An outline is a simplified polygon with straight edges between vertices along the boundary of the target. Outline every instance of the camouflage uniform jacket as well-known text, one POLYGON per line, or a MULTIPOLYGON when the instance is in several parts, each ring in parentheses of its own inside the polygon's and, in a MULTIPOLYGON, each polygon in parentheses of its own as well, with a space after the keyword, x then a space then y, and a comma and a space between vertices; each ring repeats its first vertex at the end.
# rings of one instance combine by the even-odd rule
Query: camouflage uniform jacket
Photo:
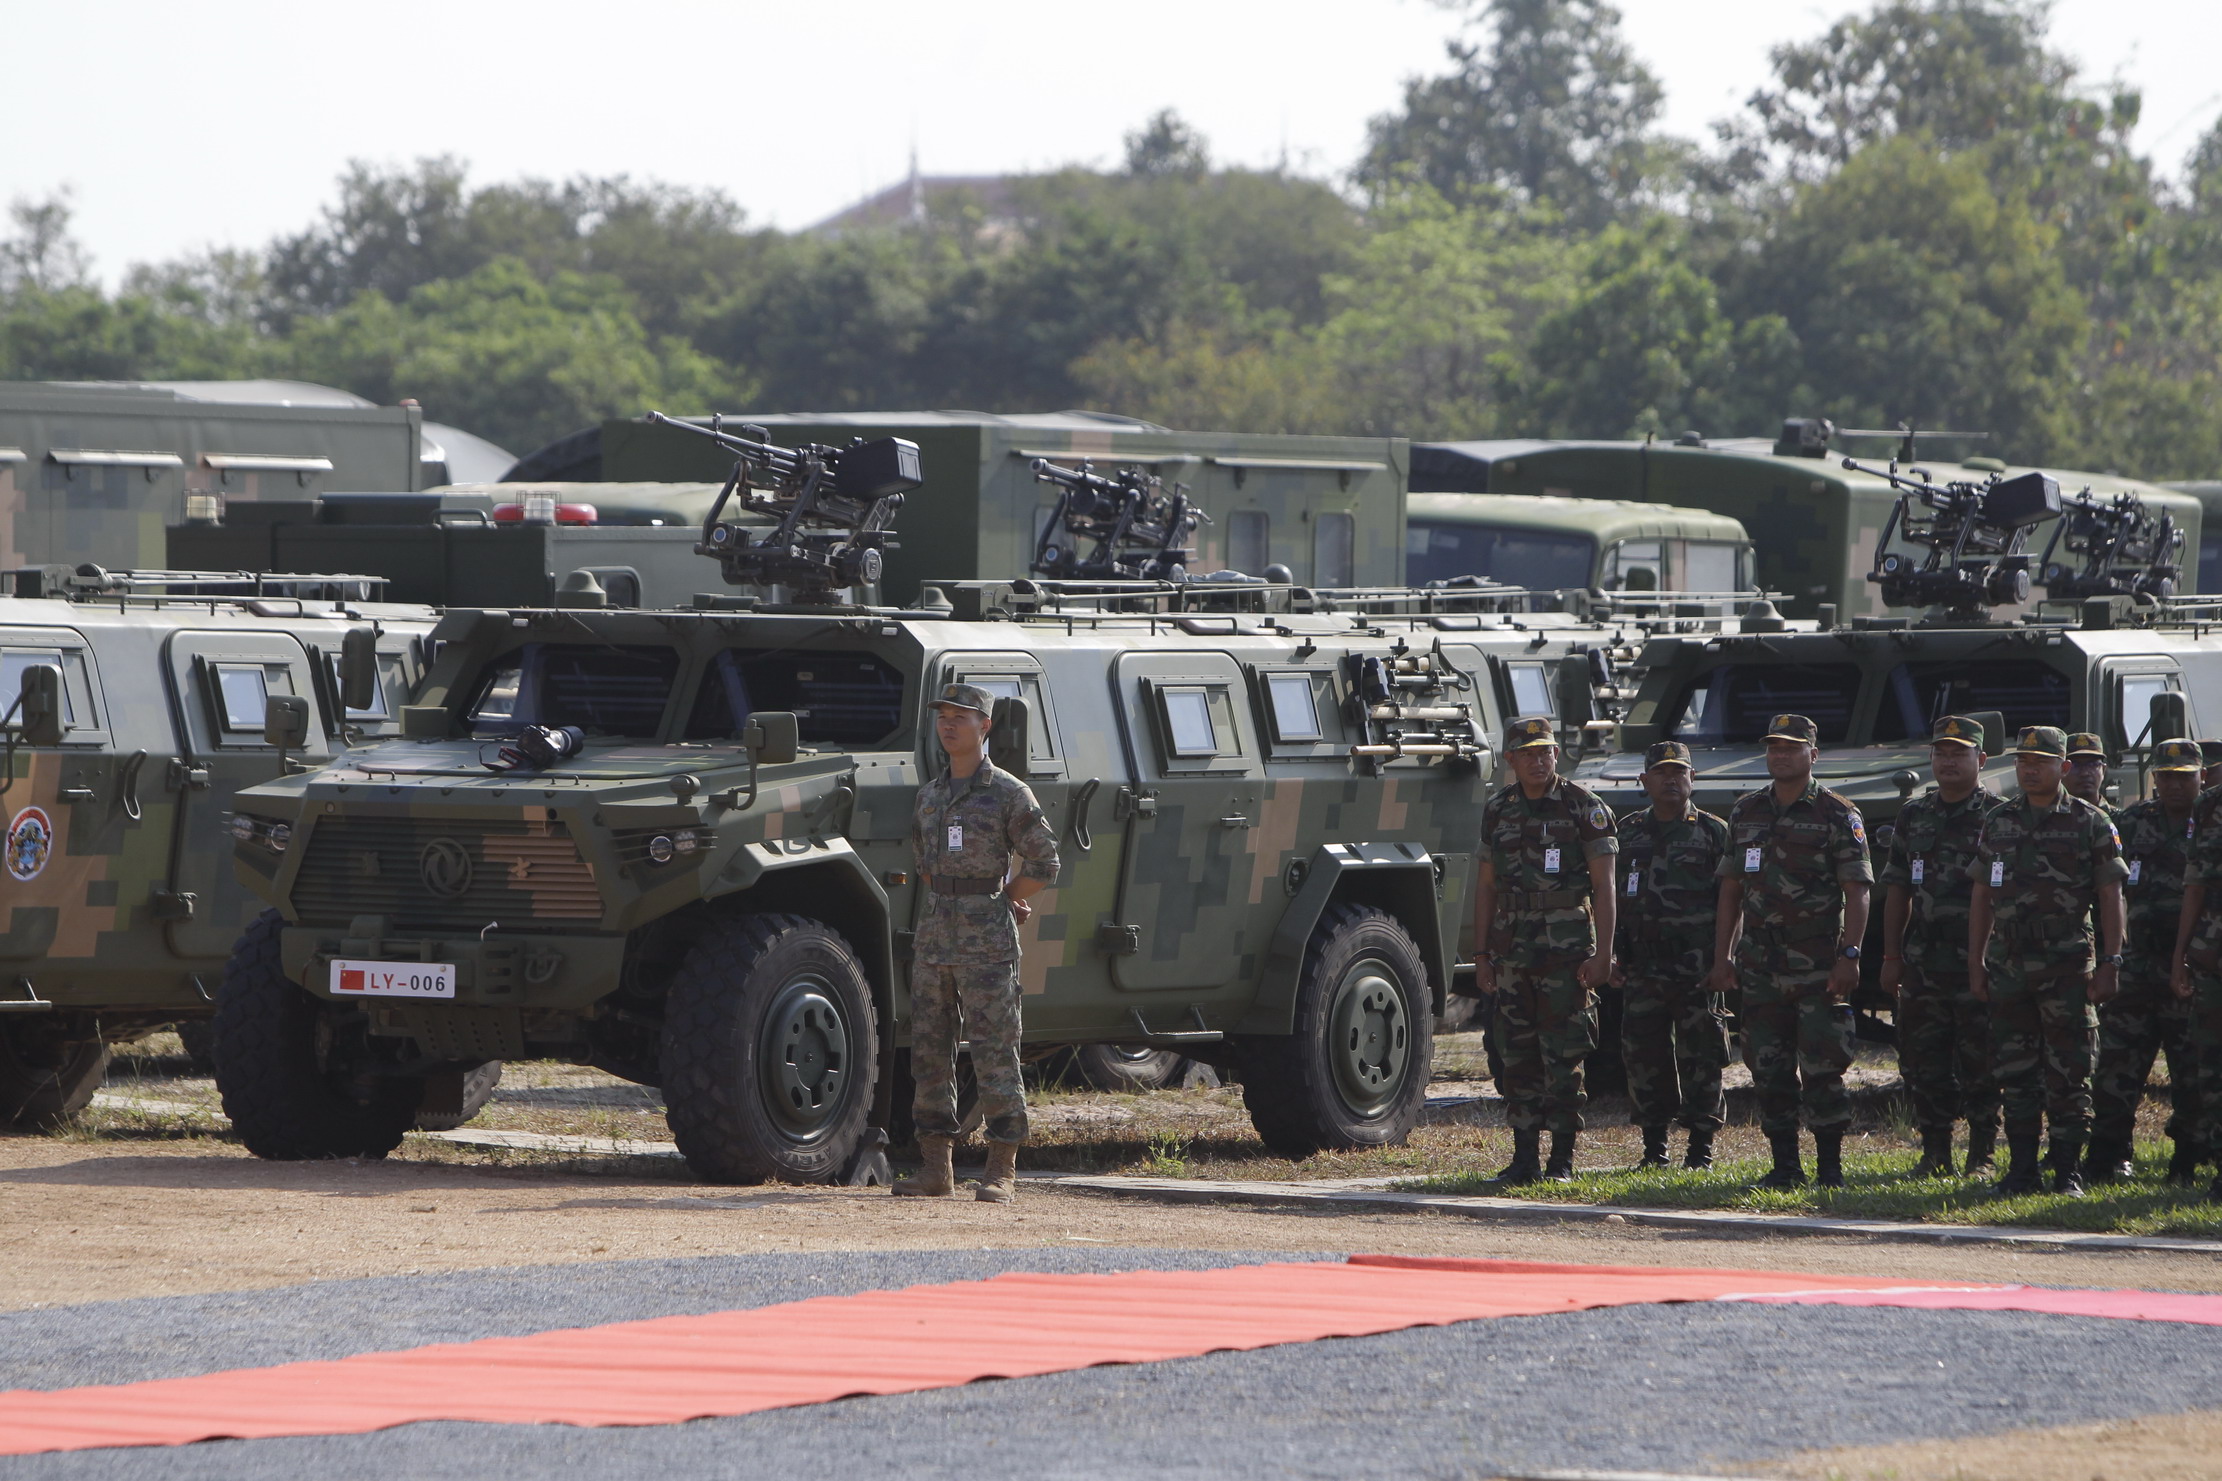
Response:
POLYGON ((1991 953, 2006 961, 2032 949, 2049 956, 2077 956, 2089 951, 2087 925, 2099 888, 2127 876, 2114 826, 2099 809, 2062 791, 2054 806, 2040 810, 2023 798, 2010 799, 1991 811, 1984 822, 1977 854, 1978 875, 1989 884, 1994 915, 1991 953))
POLYGON ((1719 863, 1727 850, 1728 826, 1722 819, 1692 807, 1683 818, 1663 823, 1649 806, 1622 816, 1617 827, 1619 876, 1618 950, 1628 971, 1641 974, 1647 957, 1675 953, 1691 945, 1702 946, 1708 959, 1715 929, 1719 863))
MULTIPOLYGON (((1785 807, 1777 805, 1771 784, 1740 797, 1728 815, 1729 847, 1718 867, 1719 876, 1743 883, 1742 920, 1745 936, 1759 946, 1833 941, 1841 928, 1845 883, 1873 881, 1864 824, 1854 803, 1810 779, 1805 793, 1785 807)), ((1816 970, 1825 970, 1831 953, 1823 953, 1816 970)))
POLYGON ((2142 800, 2120 810, 2115 820, 2127 872, 2124 889, 2127 919, 2128 947, 2149 963, 2164 966, 2171 960, 2189 870, 2196 813, 2179 823, 2170 819, 2158 797, 2142 800))
MULTIPOLYGON (((920 789, 915 803, 912 840, 914 861, 921 876, 1002 882, 1014 853, 1023 860, 1019 873, 1052 884, 1060 868, 1056 841, 1029 786, 983 759, 972 776, 959 781, 946 772, 920 789)), ((992 965, 1018 961, 1017 924, 1003 893, 947 894, 927 888, 913 943, 914 961, 940 965, 992 965)))
POLYGON ((1516 782, 1501 789, 1485 804, 1481 828, 1481 856, 1493 865, 1498 895, 1488 946, 1491 954, 1517 967, 1592 955, 1596 945, 1589 907, 1591 884, 1587 861, 1617 851, 1611 812, 1597 795, 1569 779, 1557 777, 1543 797, 1530 801, 1516 782))
POLYGON ((2188 878, 2202 882, 2206 890, 2202 909, 2187 945, 2186 955, 2194 966, 2211 973, 2222 966, 2222 785, 2202 791, 2194 805, 2188 878))
POLYGON ((1903 946, 1906 959, 1925 972, 1964 977, 1976 853, 1984 819, 2004 798, 1979 786, 1957 803, 1947 802, 1935 788, 1907 801, 1900 813, 1880 883, 1909 891, 1909 912, 1903 946))

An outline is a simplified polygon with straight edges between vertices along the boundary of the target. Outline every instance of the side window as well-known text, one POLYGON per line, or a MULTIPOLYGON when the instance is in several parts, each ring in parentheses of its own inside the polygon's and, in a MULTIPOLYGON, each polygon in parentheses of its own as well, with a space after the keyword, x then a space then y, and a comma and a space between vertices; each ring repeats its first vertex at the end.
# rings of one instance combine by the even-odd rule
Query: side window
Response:
POLYGON ((268 698, 272 695, 290 695, 293 691, 290 667, 283 663, 214 660, 207 667, 212 712, 216 717, 223 744, 261 744, 268 698))
POLYGON ((1283 759, 1304 758, 1341 759, 1346 755, 1344 725, 1337 707, 1336 681, 1332 670, 1307 668, 1253 670, 1253 674, 1265 742, 1272 756, 1283 759))
POLYGON ((1557 715, 1549 668, 1543 661, 1507 661, 1505 669, 1510 709, 1508 720, 1533 715, 1557 715))
POLYGON ((1654 591, 1663 588, 1663 553, 1660 541, 1618 541, 1607 553, 1602 585, 1604 589, 1635 592, 1654 591))
POLYGON ((2179 676, 2172 672, 2132 672, 2118 675, 2115 721, 2110 741, 2118 749, 2140 748, 2147 743, 2151 716, 2151 702, 2159 695, 2180 688, 2179 676))
POLYGON ((1347 587, 1354 584, 1355 518, 1349 513, 1320 513, 1314 520, 1314 541, 1313 584, 1322 587, 1347 587))
MULTIPOLYGON (((14 707, 20 694, 24 676, 30 669, 49 666, 61 674, 66 725, 73 727, 79 723, 62 649, 8 648, 0 650, 0 714, 14 707)), ((12 718, 9 723, 12 729, 16 722, 12 718)))
POLYGON ((1235 511, 1230 515, 1226 562, 1229 568, 1254 575, 1260 574, 1269 562, 1269 515, 1262 511, 1235 511))
POLYGON ((1314 742, 1323 739, 1323 730, 1318 708, 1312 675, 1304 673, 1268 674, 1265 680, 1274 739, 1280 742, 1314 742))
POLYGON ((1030 770, 1054 770, 1058 755, 1054 722, 1045 702, 1041 678, 1034 673, 972 672, 958 669, 955 680, 983 688, 994 698, 1012 698, 1025 700, 1029 713, 1028 748, 1030 770))
POLYGON ((1168 680, 1151 683, 1161 751, 1167 771, 1204 771, 1223 758, 1242 756, 1241 732, 1236 720, 1230 684, 1168 680))
POLYGON ((1743 589, 1739 568, 1740 548, 1730 543, 1694 540, 1687 543, 1685 572, 1681 589, 1696 592, 1723 593, 1743 589))
POLYGON ((1210 690, 1202 688, 1166 688, 1161 693, 1169 753, 1178 758, 1217 757, 1221 745, 1218 728, 1214 723, 1210 690))
MULTIPOLYGON (((406 687, 400 655, 381 653, 378 657, 379 684, 369 707, 362 708, 346 707, 345 718, 349 724, 374 724, 392 718, 392 708, 388 694, 401 691, 406 687)), ((340 654, 328 651, 323 657, 330 694, 335 706, 341 693, 340 672, 340 654)))

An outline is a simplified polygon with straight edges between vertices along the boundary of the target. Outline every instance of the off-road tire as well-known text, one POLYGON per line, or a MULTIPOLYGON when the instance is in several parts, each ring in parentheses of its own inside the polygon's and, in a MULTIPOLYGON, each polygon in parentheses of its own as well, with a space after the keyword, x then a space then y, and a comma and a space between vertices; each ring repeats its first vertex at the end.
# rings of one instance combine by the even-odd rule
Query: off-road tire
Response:
POLYGON ((96 1038, 65 1038, 33 1029, 0 1027, 0 1126, 9 1125, 28 1130, 47 1130, 83 1110, 104 1081, 110 1058, 106 1044, 96 1038))
POLYGON ((762 914, 722 918, 706 925, 672 980, 666 1007, 661 1069, 669 1124, 682 1154, 696 1174, 718 1183, 827 1182, 839 1176, 860 1143, 871 1107, 878 1043, 871 996, 862 965, 841 935, 818 921, 794 914, 762 914))
POLYGON ((414 1121, 414 1129, 421 1131, 452 1131, 471 1121, 488 1102, 501 1078, 503 1062, 495 1059, 465 1071, 450 1072, 460 1080, 459 1111, 439 1111, 430 1108, 444 1089, 437 1076, 426 1083, 423 1099, 414 1121))
POLYGON ((269 1161, 383 1157, 400 1143, 414 1120, 423 1087, 421 1081, 372 1073, 359 1062, 353 1073, 319 1064, 319 1039, 354 1038, 354 1032, 335 1020, 333 1009, 286 977, 280 960, 281 915, 272 910, 263 912, 241 935, 226 965, 215 1018, 216 1080, 226 1115, 250 1152, 269 1161))
POLYGON ((1355 1149, 1402 1144, 1417 1123, 1424 1104, 1432 1055, 1432 1015, 1425 967, 1417 946, 1401 923, 1379 909, 1341 903, 1327 909, 1308 943, 1296 991, 1293 1033, 1283 1036, 1254 1036, 1243 1039, 1242 1083, 1246 1108, 1261 1139, 1277 1154, 1299 1161, 1322 1149, 1355 1149))
POLYGON ((1085 1044, 1074 1047, 1074 1066, 1081 1079, 1097 1090, 1109 1092, 1133 1092, 1150 1091, 1181 1085, 1189 1063, 1183 1055, 1170 1050, 1151 1050, 1139 1045, 1085 1044))

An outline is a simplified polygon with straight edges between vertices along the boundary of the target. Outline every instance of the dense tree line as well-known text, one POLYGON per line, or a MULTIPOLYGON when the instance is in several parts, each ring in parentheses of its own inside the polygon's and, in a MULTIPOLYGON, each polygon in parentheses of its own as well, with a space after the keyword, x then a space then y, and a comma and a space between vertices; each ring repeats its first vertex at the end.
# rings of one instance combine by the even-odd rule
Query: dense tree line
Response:
POLYGON ((2209 127, 2173 186, 2129 145, 2141 100, 2122 84, 2094 84, 2050 44, 2041 0, 1886 0, 1774 53, 1767 82, 1702 144, 1660 132, 1661 91, 1603 0, 1475 0, 1437 75, 1413 79, 1342 178, 1215 166, 1206 141, 1168 112, 1130 134, 1123 167, 1016 178, 992 199, 937 192, 924 219, 827 235, 760 229, 723 195, 619 178, 473 184, 458 160, 350 169, 320 221, 267 247, 132 269, 113 294, 95 286, 69 229, 67 196, 19 204, 0 252, 0 375, 17 378, 178 378, 270 374, 329 381, 383 401, 414 395, 432 414, 521 448, 641 407, 1109 409, 1181 426, 1462 436, 1764 433, 1787 414, 1989 430, 2009 455, 2165 477, 2222 476, 2222 122, 2209 127))

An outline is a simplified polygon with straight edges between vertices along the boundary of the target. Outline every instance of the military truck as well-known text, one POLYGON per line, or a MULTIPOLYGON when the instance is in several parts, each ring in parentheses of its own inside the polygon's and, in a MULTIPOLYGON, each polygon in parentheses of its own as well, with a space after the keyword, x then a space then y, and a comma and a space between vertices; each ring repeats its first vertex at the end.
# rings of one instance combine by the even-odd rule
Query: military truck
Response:
POLYGON ((1028 1045, 1131 1044, 1236 1066, 1259 1134, 1284 1155, 1401 1140, 1423 1104, 1433 1017, 1470 955, 1471 847, 1507 717, 1557 707, 1575 742, 1606 648, 1629 652, 1642 627, 1524 609, 1527 593, 1480 583, 1455 591, 1332 590, 1255 580, 927 582, 909 609, 835 601, 890 525, 890 503, 925 486, 915 449, 899 439, 790 449, 719 434, 736 470, 702 536, 732 584, 787 583, 794 602, 711 595, 688 611, 453 610, 432 633, 439 653, 396 739, 238 794, 239 873, 273 905, 239 940, 219 995, 219 1086, 246 1145, 262 1157, 380 1156, 400 1140, 420 1078, 507 1056, 567 1056, 664 1089, 675 1138, 698 1175, 733 1182, 857 1178, 896 1111, 909 1026, 902 971, 920 892, 908 844, 915 791, 939 767, 927 706, 944 682, 973 682, 998 695, 993 759, 1031 783, 1064 850, 1063 872, 1021 932, 1028 1045), (781 520, 777 535, 727 529, 724 494, 781 520), (813 489, 838 499, 799 521, 813 489))
POLYGON ((1415 493, 1406 498, 1406 580, 1415 586, 1473 576, 1536 589, 1593 590, 1601 593, 1659 591, 1726 594, 1755 591, 1753 546, 1735 519, 1705 511, 1630 500, 1578 499, 1563 496, 1415 493))
POLYGON ((2205 593, 2222 593, 2222 480, 2162 483, 2160 487, 2197 499, 2201 510, 2201 532, 2196 544, 2196 578, 2191 589, 2205 593))
POLYGON ((0 899, 0 1120, 46 1125, 83 1107, 100 1083, 110 1045, 169 1022, 208 1016, 231 943, 258 909, 228 858, 233 795, 294 766, 319 764, 351 745, 398 735, 401 708, 424 666, 430 610, 379 601, 379 582, 362 577, 104 571, 90 566, 19 569, 0 603, 0 710, 6 710, 0 784, 7 878, 0 899), (282 747, 265 732, 267 702, 276 700, 302 723, 282 747))
MULTIPOLYGON (((1728 515, 1738 521, 1756 546, 1756 585, 1785 595, 1784 615, 1830 621, 1888 613, 1878 587, 1867 580, 1872 551, 1897 503, 1897 491, 1874 468, 1897 451, 1901 466, 1917 466, 1933 447, 1954 453, 1952 461, 1935 464, 1942 475, 1966 480, 2031 471, 1973 451, 1984 444, 1968 435, 1840 430, 1821 418, 1786 420, 1778 438, 1704 439, 1691 433, 1672 442, 1516 440, 1415 444, 1411 451, 1411 492, 1530 494, 1610 500, 1651 500, 1728 515), (1863 467, 1845 467, 1848 452, 1867 459, 1863 467)), ((2086 489, 2101 500, 2129 494, 2173 517, 2194 550, 2202 549, 2203 515, 2197 498, 2130 479, 2068 470, 2044 470, 2070 494, 2086 489)), ((2187 570, 2181 591, 2209 591, 2187 570)))

